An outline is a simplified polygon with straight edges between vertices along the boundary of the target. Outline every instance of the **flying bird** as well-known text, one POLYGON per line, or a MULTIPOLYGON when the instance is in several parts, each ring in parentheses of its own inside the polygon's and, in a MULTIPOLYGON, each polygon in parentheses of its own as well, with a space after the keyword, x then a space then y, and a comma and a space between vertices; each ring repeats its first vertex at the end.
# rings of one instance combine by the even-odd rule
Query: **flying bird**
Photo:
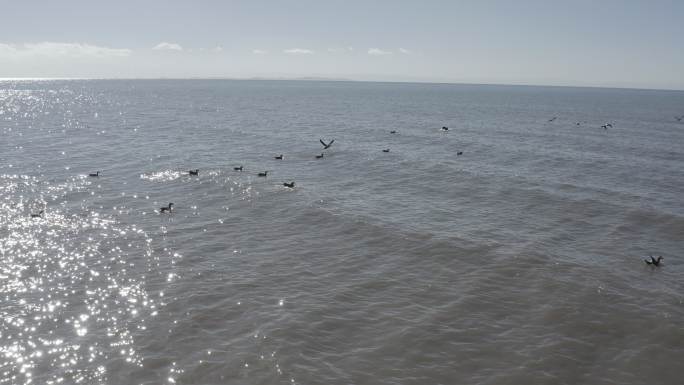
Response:
POLYGON ((335 140, 334 139, 330 141, 330 142, 326 144, 322 139, 319 139, 320 143, 324 146, 324 149, 328 149, 332 145, 335 140))

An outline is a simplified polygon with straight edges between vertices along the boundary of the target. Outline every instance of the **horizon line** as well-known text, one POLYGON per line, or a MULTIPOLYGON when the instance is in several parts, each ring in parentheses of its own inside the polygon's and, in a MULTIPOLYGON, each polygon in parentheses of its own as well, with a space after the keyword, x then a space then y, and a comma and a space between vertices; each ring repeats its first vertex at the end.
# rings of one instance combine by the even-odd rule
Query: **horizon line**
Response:
POLYGON ((415 80, 364 80, 341 77, 309 76, 279 77, 258 76, 246 77, 212 76, 197 76, 181 77, 172 76, 168 77, 0 77, 0 82, 11 81, 63 81, 86 80, 223 80, 246 81, 299 81, 322 82, 345 82, 378 83, 419 84, 452 85, 504 86, 539 87, 578 88, 605 89, 632 90, 639 91, 663 91, 684 92, 684 88, 648 88, 624 86, 577 85, 540 84, 528 83, 502 83, 474 82, 415 80))

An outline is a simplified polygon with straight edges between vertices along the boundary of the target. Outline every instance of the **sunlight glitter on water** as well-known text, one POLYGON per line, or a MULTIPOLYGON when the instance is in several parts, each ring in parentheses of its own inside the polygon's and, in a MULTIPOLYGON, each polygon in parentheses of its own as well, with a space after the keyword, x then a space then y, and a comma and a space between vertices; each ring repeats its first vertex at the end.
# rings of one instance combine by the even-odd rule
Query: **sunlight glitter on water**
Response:
POLYGON ((106 381, 106 369, 102 366, 94 367, 91 362, 112 359, 118 349, 126 364, 142 366, 141 357, 134 347, 135 331, 145 328, 145 319, 156 314, 160 305, 147 293, 145 277, 132 268, 137 264, 146 265, 148 273, 160 263, 150 247, 151 240, 143 231, 133 226, 120 225, 114 218, 89 212, 73 214, 64 211, 58 200, 70 192, 87 190, 89 184, 85 178, 74 177, 61 184, 45 185, 35 178, 15 175, 2 175, 0 195, 0 226, 2 233, 0 244, 0 294, 3 300, 0 325, 0 365, 3 369, 3 381, 31 383, 38 377, 45 383, 90 383, 106 381), (38 208, 45 209, 41 218, 29 216, 38 208))

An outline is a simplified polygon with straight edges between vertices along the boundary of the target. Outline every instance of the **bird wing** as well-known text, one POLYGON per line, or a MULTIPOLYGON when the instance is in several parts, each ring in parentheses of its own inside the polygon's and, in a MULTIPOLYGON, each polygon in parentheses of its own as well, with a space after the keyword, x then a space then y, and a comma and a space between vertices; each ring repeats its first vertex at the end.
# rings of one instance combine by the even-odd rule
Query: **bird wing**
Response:
POLYGON ((331 146, 335 140, 334 139, 332 140, 331 141, 328 145, 329 146, 331 146))
POLYGON ((322 139, 319 139, 320 143, 324 146, 328 146, 327 145, 322 139))

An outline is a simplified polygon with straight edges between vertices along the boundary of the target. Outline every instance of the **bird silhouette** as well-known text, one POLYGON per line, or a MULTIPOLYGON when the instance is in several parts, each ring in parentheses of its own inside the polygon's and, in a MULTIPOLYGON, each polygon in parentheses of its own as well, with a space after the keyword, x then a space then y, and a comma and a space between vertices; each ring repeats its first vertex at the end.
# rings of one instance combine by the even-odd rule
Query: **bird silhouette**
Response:
POLYGON ((89 173, 89 177, 99 177, 99 173, 100 171, 95 172, 97 173, 89 173))
POLYGON ((258 177, 267 177, 267 175, 269 171, 266 171, 258 173, 258 177))
POLYGON ((232 168, 235 170, 233 171, 243 171, 243 166, 240 166, 232 168))
POLYGON ((36 215, 36 213, 32 213, 30 214, 31 218, 42 218, 42 216, 44 212, 44 210, 40 210, 36 215))
POLYGON ((662 256, 658 256, 658 258, 657 259, 652 256, 649 256, 649 259, 644 260, 645 263, 649 265, 658 266, 659 266, 660 262, 664 259, 662 256))
POLYGON ((382 152, 386 153, 390 152, 390 149, 383 149, 382 152))
POLYGON ((189 170, 188 173, 189 175, 194 176, 198 176, 199 170, 200 169, 197 169, 193 170, 189 170))
POLYGON ((450 129, 448 127, 444 126, 440 129, 443 131, 447 131, 450 129))
POLYGON ((317 158, 315 159, 320 159, 324 157, 324 153, 322 153, 319 155, 314 156, 317 158))
POLYGON ((173 207, 174 203, 169 203, 168 206, 164 206, 159 209, 160 211, 160 213, 169 212, 171 212, 173 207))
POLYGON ((463 151, 458 151, 456 155, 458 156, 463 155, 463 151))
POLYGON ((319 139, 320 143, 324 146, 324 149, 328 149, 332 145, 335 140, 334 139, 330 141, 330 142, 326 144, 322 139, 319 139))
POLYGON ((281 160, 283 159, 283 155, 281 154, 274 157, 276 160, 281 160))
POLYGON ((398 132, 395 130, 391 130, 390 132, 391 134, 395 134, 398 132))
POLYGON ((283 186, 290 188, 294 188, 295 186, 295 182, 293 181, 289 183, 286 182, 282 184, 285 185, 283 186))

